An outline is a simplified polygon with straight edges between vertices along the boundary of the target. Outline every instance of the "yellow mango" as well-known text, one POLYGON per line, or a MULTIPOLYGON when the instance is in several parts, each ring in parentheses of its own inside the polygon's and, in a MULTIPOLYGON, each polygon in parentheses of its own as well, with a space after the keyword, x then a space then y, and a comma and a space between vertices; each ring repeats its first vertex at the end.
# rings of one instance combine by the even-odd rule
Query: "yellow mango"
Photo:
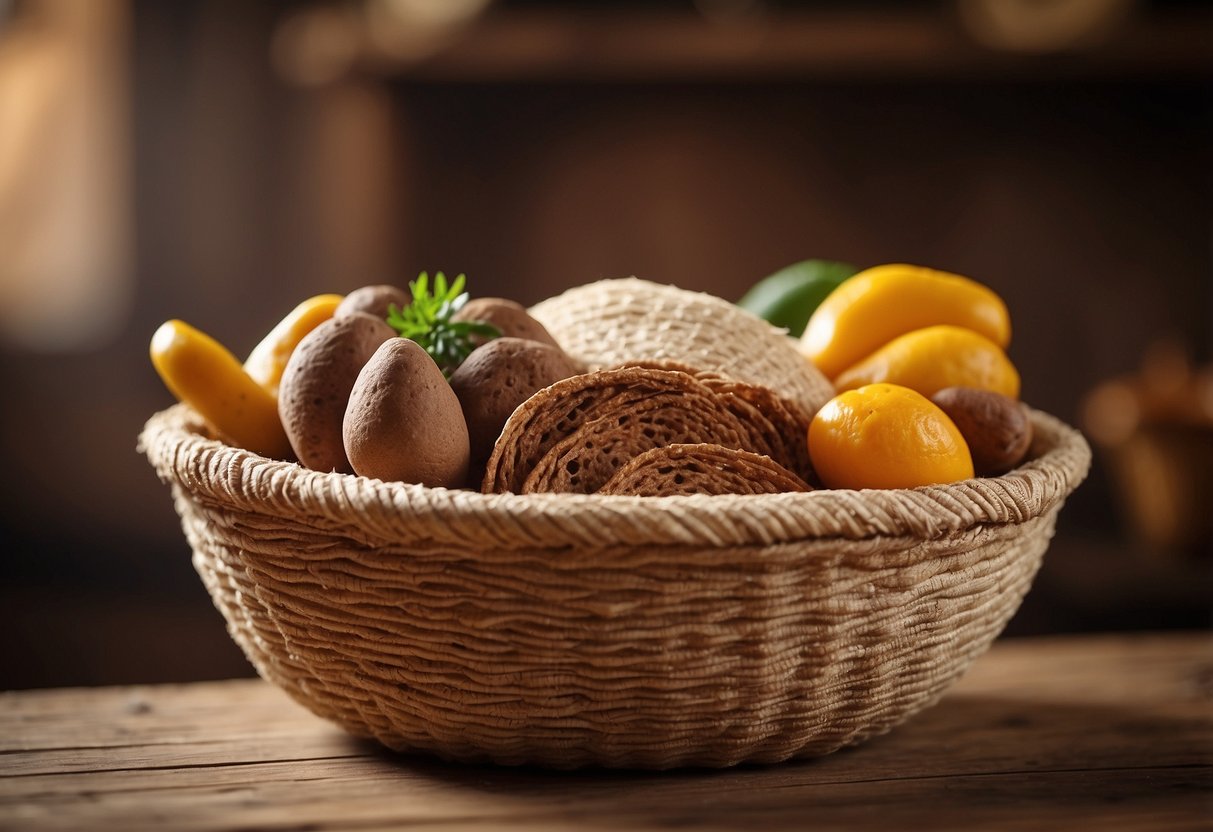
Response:
POLYGON ((1010 318, 1006 305, 995 292, 969 278, 916 266, 894 264, 870 268, 846 280, 820 304, 810 319, 800 343, 801 351, 831 380, 899 335, 930 326, 948 324, 973 330, 1005 349, 1010 342, 1010 318))
POLYGON ((974 469, 970 450, 958 428, 939 407, 915 391, 894 384, 874 384, 841 393, 821 408, 810 424, 808 431, 808 449, 814 469, 827 488, 865 489, 912 488, 927 485, 954 482, 974 477, 974 469))
POLYGON ((972 330, 956 326, 942 325, 923 328, 895 338, 866 358, 842 372, 834 380, 835 388, 840 392, 875 383, 885 383, 903 386, 928 397, 947 387, 968 387, 993 391, 1011 398, 1017 398, 1020 390, 1020 375, 999 345, 972 330))
POLYGON ((252 351, 244 363, 244 369, 258 384, 276 396, 283 372, 288 360, 300 341, 320 324, 332 317, 343 296, 338 294, 322 294, 303 301, 272 329, 252 351))
POLYGON ((237 358, 213 338, 179 320, 170 320, 160 326, 151 339, 150 354, 153 365, 168 388, 179 400, 191 406, 216 430, 235 445, 271 458, 290 458, 291 449, 278 414, 276 396, 265 389, 246 372, 237 358))

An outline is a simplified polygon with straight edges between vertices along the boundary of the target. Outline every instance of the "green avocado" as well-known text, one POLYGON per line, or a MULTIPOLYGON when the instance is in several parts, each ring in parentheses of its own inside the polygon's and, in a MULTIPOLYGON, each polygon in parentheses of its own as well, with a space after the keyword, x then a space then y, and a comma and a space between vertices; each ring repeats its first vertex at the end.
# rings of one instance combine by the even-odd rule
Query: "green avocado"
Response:
POLYGON ((739 300, 737 305, 763 318, 778 327, 786 328, 791 336, 801 336, 814 310, 839 284, 859 271, 854 265, 840 262, 810 259, 789 266, 759 281, 739 300))

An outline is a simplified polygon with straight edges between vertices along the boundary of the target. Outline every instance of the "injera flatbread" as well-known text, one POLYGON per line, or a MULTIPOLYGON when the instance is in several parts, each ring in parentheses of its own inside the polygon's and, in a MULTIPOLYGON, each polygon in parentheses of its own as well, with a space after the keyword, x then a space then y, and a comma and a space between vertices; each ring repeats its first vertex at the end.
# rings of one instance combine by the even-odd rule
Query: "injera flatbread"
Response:
POLYGON ((716 397, 706 390, 698 394, 686 391, 658 394, 623 407, 600 407, 592 411, 603 415, 585 424, 556 445, 540 459, 523 484, 522 493, 593 493, 613 476, 615 472, 634 457, 654 448, 693 442, 714 443, 733 448, 751 447, 754 443, 748 427, 716 397))
POLYGON ((724 401, 729 408, 762 439, 753 443, 748 449, 768 456, 801 478, 811 479, 812 471, 808 450, 807 427, 811 419, 797 404, 782 398, 767 388, 720 378, 707 378, 702 375, 696 376, 724 401))
POLYGON ((634 367, 626 367, 574 376, 542 389, 518 407, 506 422, 487 464, 482 489, 485 493, 521 493, 523 484, 533 468, 550 449, 596 416, 593 411, 602 403, 613 400, 615 408, 622 408, 657 393, 683 391, 700 394, 704 387, 687 373, 634 367))
POLYGON ((522 493, 555 492, 592 493, 633 457, 651 449, 672 444, 716 444, 769 456, 799 476, 807 476, 809 469, 805 438, 808 420, 796 405, 783 401, 771 391, 724 378, 714 373, 689 374, 678 370, 631 366, 572 377, 542 390, 518 408, 505 425, 488 464, 482 488, 487 493, 522 493))
POLYGON ((776 394, 768 388, 731 379, 718 372, 699 370, 676 360, 653 360, 640 362, 630 362, 624 366, 680 371, 691 375, 725 398, 728 407, 746 424, 754 426, 754 438, 752 450, 772 457, 801 477, 809 479, 813 476, 808 454, 806 425, 812 420, 799 405, 776 394))
POLYGON ((725 494, 741 495, 808 491, 812 488, 800 478, 766 456, 711 444, 679 444, 650 450, 634 458, 621 468, 598 490, 597 494, 654 497, 700 494, 718 495, 725 494))

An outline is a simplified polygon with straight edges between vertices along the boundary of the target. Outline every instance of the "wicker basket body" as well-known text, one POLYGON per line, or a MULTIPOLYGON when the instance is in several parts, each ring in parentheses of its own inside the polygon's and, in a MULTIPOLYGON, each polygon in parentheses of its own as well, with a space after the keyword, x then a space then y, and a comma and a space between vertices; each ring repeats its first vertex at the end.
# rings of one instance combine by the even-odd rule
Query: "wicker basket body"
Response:
POLYGON ((260 673, 317 714, 387 746, 460 760, 572 767, 589 764, 636 767, 719 766, 822 754, 882 732, 934 701, 992 641, 1016 610, 1040 563, 1062 502, 1086 474, 1090 452, 1079 434, 1046 414, 1033 413, 1037 436, 1032 461, 1004 477, 905 491, 654 498, 553 495, 481 495, 313 472, 224 445, 208 436, 191 412, 180 405, 153 417, 141 438, 142 448, 172 490, 198 570, 233 635, 260 673))

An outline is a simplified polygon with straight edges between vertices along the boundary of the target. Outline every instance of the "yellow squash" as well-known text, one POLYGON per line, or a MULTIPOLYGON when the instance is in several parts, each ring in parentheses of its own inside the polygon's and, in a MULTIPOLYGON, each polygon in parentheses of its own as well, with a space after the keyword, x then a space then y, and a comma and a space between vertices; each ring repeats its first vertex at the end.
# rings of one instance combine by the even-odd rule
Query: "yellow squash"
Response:
POLYGON ((900 335, 929 326, 948 324, 973 330, 1005 349, 1009 343, 1011 331, 1008 308, 998 295, 988 288, 965 277, 915 266, 896 264, 870 268, 846 280, 821 303, 810 319, 801 342, 801 351, 831 379, 900 335))
POLYGON ((191 406, 213 427, 235 445, 271 458, 290 458, 291 449, 278 414, 276 395, 265 389, 246 372, 237 358, 213 338, 179 320, 170 320, 160 326, 153 336, 150 346, 151 360, 163 381, 178 400, 191 406))
POLYGON ((268 391, 276 395, 286 363, 301 340, 319 325, 332 317, 343 296, 336 294, 323 294, 308 299, 301 303, 273 328, 253 350, 244 363, 244 369, 255 381, 268 391))

